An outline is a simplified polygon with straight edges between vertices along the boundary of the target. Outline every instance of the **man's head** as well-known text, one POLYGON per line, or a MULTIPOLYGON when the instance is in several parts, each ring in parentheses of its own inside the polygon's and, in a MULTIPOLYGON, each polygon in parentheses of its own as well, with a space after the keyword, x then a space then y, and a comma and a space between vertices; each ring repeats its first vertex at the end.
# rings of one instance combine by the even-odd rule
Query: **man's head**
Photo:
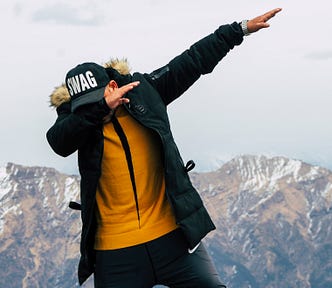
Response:
POLYGON ((84 63, 78 65, 67 73, 65 81, 69 93, 71 98, 72 105, 71 109, 73 111, 78 107, 83 105, 100 101, 104 96, 105 88, 110 81, 110 79, 104 67, 95 63, 84 63))

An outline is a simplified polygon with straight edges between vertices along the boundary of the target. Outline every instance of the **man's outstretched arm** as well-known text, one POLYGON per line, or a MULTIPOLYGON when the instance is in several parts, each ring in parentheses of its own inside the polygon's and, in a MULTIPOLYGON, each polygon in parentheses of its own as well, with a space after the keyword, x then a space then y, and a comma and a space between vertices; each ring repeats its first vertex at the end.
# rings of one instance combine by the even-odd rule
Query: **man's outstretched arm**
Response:
POLYGON ((249 20, 242 21, 241 23, 235 22, 229 25, 222 25, 213 33, 196 42, 187 50, 172 60, 166 65, 156 70, 149 75, 154 85, 167 105, 177 98, 193 84, 200 76, 211 72, 214 68, 227 53, 237 45, 241 44, 243 40, 243 36, 259 31, 260 29, 269 27, 268 21, 282 10, 280 8, 276 8, 262 15, 249 20))

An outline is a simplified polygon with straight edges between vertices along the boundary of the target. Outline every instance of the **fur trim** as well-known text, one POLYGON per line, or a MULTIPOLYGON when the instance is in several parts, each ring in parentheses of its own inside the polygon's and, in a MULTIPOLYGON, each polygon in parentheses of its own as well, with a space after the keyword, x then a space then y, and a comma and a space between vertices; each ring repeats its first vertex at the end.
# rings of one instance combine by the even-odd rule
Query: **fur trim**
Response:
MULTIPOLYGON (((71 99, 65 84, 63 83, 62 85, 55 87, 51 95, 50 96, 50 106, 55 108, 59 107, 62 103, 69 102, 70 100, 71 99)), ((123 59, 114 58, 107 62, 102 65, 106 68, 107 68, 111 67, 116 70, 122 75, 126 75, 130 74, 131 69, 127 60, 127 59, 123 58, 123 59)))
POLYGON ((126 58, 121 59, 115 58, 111 59, 109 60, 111 61, 106 62, 103 66, 106 68, 111 67, 116 70, 122 75, 126 75, 130 74, 130 71, 131 69, 128 62, 126 58))
POLYGON ((70 100, 70 96, 67 89, 65 84, 63 82, 63 84, 57 87, 55 87, 51 95, 50 96, 50 106, 53 107, 59 107, 62 103, 69 102, 70 100))

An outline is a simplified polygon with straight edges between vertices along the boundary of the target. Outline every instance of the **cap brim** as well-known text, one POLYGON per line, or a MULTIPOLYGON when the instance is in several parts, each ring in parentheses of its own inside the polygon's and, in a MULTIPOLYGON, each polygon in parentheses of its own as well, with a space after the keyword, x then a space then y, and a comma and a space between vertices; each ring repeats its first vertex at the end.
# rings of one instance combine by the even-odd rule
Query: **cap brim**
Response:
POLYGON ((71 106, 71 110, 72 112, 82 105, 84 105, 97 102, 101 100, 104 96, 105 87, 104 87, 97 89, 81 96, 73 100, 72 101, 71 106))

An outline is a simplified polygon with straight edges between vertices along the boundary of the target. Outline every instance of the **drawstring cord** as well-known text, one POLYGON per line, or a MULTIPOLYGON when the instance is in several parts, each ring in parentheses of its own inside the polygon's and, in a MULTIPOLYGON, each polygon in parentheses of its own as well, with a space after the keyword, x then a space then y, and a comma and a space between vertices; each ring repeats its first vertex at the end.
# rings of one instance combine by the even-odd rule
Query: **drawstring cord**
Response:
POLYGON ((111 120, 111 121, 113 123, 114 127, 115 130, 120 139, 125 152, 128 167, 130 175, 132 185, 135 199, 136 208, 139 225, 140 228, 140 218, 138 200, 134 171, 131 154, 129 144, 126 136, 120 124, 114 114, 111 120))

